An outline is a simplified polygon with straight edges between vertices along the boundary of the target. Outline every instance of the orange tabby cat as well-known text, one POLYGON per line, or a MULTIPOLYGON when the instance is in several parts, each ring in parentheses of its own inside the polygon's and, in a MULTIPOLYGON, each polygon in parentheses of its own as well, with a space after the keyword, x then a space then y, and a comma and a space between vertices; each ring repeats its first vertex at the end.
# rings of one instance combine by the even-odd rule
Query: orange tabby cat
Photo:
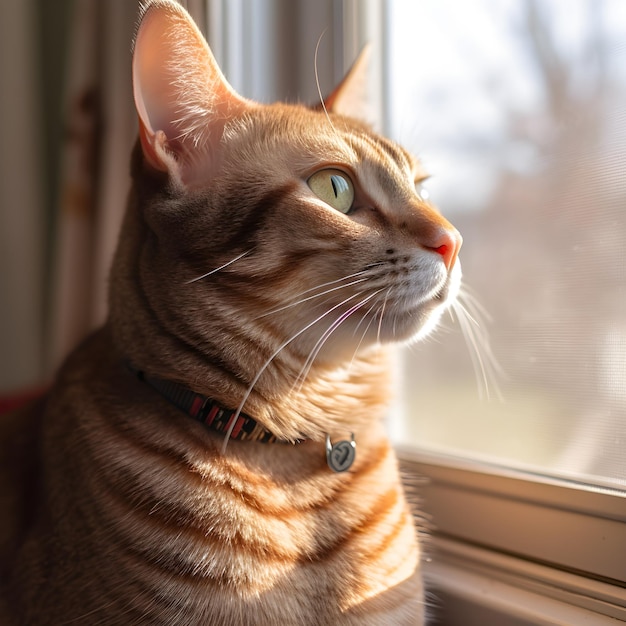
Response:
POLYGON ((262 105, 240 98, 225 81, 203 38, 185 11, 170 0, 157 0, 144 9, 136 39, 133 62, 134 91, 141 136, 132 159, 133 186, 110 282, 110 319, 67 360, 46 400, 2 423, 1 624, 391 625, 424 623, 424 601, 416 533, 399 478, 397 461, 381 426, 389 395, 387 344, 426 335, 455 296, 460 280, 458 232, 415 190, 425 175, 414 157, 350 117, 358 65, 326 102, 327 111, 283 104, 262 105))

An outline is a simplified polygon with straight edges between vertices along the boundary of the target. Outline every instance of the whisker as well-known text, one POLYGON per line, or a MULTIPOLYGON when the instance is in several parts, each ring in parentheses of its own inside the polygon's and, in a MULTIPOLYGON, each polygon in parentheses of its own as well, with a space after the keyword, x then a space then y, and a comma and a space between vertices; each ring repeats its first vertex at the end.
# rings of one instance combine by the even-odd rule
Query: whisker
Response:
POLYGON ((367 281, 367 278, 361 278, 343 285, 337 286, 312 295, 305 298, 300 297, 315 290, 341 281, 346 280, 365 273, 366 272, 359 272, 349 276, 317 286, 317 287, 309 289, 296 296, 298 299, 292 302, 271 310, 256 317, 255 320, 259 319, 298 305, 308 301, 335 291, 367 281))
POLYGON ((391 288, 389 288, 386 293, 383 302, 381 309, 378 327, 377 336, 377 340, 379 344, 380 342, 380 337, 383 319, 384 314, 388 297, 391 291, 391 288))
POLYGON ((254 319, 258 319, 300 304, 307 301, 345 287, 352 286, 361 282, 365 282, 366 278, 337 287, 337 289, 331 289, 319 292, 306 299, 298 299, 307 294, 322 288, 365 275, 369 270, 378 266, 385 265, 381 262, 377 262, 366 265, 365 269, 348 275, 341 278, 326 282, 311 288, 307 289, 293 297, 297 299, 292 302, 262 314, 254 319))
MULTIPOLYGON (((354 334, 355 336, 359 328, 363 322, 369 315, 375 307, 377 303, 374 303, 368 310, 358 323, 354 330, 354 334)), ((372 322, 375 318, 373 315, 368 324, 368 329, 372 322)))
POLYGON ((237 422, 238 418, 242 411, 245 404, 258 380, 273 360, 284 348, 325 317, 359 295, 360 294, 354 294, 343 301, 335 305, 309 323, 286 341, 280 345, 278 349, 273 353, 261 367, 249 386, 233 417, 231 425, 226 433, 221 453, 225 453, 228 442, 237 422))
MULTIPOLYGON (((349 369, 351 368, 357 355, 364 340, 376 316, 374 314, 370 319, 362 334, 361 338, 358 343, 355 349, 351 360, 349 365, 349 369)), ((371 312, 374 309, 375 305, 372 305, 365 314, 359 322, 357 329, 361 323, 371 312)))
POLYGON ((313 362, 328 339, 336 329, 340 326, 352 315, 383 290, 381 289, 366 297, 364 300, 353 306, 330 325, 328 329, 324 332, 313 348, 292 387, 292 392, 298 385, 302 385, 312 366, 313 362))
POLYGON ((248 250, 237 256, 231 260, 224 264, 196 278, 187 281, 183 284, 190 284, 198 281, 203 279, 224 269, 252 252, 252 250, 248 250))
POLYGON ((490 400, 492 388, 498 400, 502 401, 503 397, 496 377, 503 373, 492 351, 486 332, 478 319, 486 317, 486 313, 468 293, 462 293, 453 305, 465 341, 469 352, 476 378, 480 398, 490 400))
POLYGON ((320 45, 323 38, 327 30, 328 29, 324 29, 319 38, 316 45, 314 56, 314 72, 318 94, 320 101, 322 107, 326 117, 331 127, 335 130, 334 126, 326 107, 322 93, 319 79, 318 64, 318 54, 320 45))
POLYGON ((484 362, 481 355, 474 329, 468 322, 472 319, 460 303, 454 306, 458 308, 457 317, 462 330, 462 333, 467 345, 477 380, 477 385, 480 399, 483 399, 483 393, 485 393, 487 399, 490 400, 489 386, 484 362))

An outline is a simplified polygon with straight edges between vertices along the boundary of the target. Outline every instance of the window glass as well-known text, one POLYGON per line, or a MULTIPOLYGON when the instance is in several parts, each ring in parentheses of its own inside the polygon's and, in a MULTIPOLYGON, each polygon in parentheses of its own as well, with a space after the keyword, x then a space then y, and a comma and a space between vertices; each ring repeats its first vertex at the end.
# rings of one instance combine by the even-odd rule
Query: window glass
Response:
POLYGON ((621 0, 473 0, 388 0, 387 29, 388 125, 392 136, 422 157, 431 174, 430 197, 462 232, 465 241, 461 254, 466 292, 434 337, 405 350, 404 399, 406 414, 397 441, 560 477, 622 488, 626 487, 626 3, 621 0))

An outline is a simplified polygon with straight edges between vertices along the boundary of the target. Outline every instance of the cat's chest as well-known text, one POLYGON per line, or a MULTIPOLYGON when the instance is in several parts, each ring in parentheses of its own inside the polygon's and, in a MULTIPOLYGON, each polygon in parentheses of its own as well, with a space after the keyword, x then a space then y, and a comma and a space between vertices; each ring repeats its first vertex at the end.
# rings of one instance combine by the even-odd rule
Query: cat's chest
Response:
MULTIPOLYGON (((150 518, 126 545, 132 545, 136 560, 130 572, 133 579, 140 581, 168 607, 174 606, 191 624, 208 615, 222 623, 239 623, 237 615, 246 614, 248 624, 366 624, 362 616, 352 621, 347 612, 369 598, 374 598, 391 586, 410 580, 418 570, 418 552, 413 527, 401 492, 390 486, 384 493, 363 493, 345 494, 311 507, 276 505, 270 498, 262 508, 254 497, 232 493, 232 499, 209 498, 193 507, 188 502, 180 509, 186 512, 177 518, 170 509, 152 510, 150 518)), ((415 598, 421 593, 415 578, 415 598)))

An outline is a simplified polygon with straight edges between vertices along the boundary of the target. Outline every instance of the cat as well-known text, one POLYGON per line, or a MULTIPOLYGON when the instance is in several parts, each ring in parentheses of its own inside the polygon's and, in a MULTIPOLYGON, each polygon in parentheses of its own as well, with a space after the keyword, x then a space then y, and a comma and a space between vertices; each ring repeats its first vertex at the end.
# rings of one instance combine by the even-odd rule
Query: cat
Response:
POLYGON ((135 40, 132 65, 134 97, 139 120, 139 138, 131 158, 132 187, 110 279, 108 320, 67 359, 46 398, 3 421, 0 481, 3 516, 0 539, 2 590, 0 624, 404 625, 425 623, 424 595, 417 535, 392 448, 382 428, 390 397, 390 349, 393 344, 420 339, 433 330, 442 312, 454 301, 460 285, 460 235, 419 192, 426 173, 415 158, 359 121, 355 95, 364 66, 359 60, 320 107, 278 103, 265 105, 242 98, 227 83, 201 34, 185 10, 172 0, 155 0, 143 7, 135 40))

